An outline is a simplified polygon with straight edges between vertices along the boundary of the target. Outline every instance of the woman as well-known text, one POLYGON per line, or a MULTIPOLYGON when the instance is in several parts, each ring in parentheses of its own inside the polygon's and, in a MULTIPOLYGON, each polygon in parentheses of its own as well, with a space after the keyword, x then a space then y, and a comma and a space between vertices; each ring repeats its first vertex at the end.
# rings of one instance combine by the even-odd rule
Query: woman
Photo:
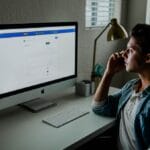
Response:
POLYGON ((137 24, 132 30, 131 35, 129 41, 127 45, 127 49, 120 52, 111 55, 108 61, 106 69, 102 79, 98 87, 94 96, 93 105, 93 110, 96 114, 108 116, 116 116, 116 121, 118 129, 118 145, 119 149, 124 150, 144 150, 150 148, 150 25, 142 24, 137 24), (114 75, 124 69, 128 72, 134 72, 138 74, 139 79, 134 79, 126 83, 121 90, 117 93, 113 95, 108 95, 109 86, 114 75))

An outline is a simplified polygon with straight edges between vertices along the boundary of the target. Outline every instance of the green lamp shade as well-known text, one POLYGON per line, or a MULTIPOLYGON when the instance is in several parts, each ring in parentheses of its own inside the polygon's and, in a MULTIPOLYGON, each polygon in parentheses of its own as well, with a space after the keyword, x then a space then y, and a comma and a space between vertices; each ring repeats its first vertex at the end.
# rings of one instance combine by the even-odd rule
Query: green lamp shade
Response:
POLYGON ((124 39, 128 37, 128 35, 126 31, 123 27, 123 25, 122 27, 119 23, 118 25, 117 18, 116 20, 115 18, 111 20, 111 25, 112 25, 108 32, 107 37, 107 41, 111 41, 120 39, 124 39))

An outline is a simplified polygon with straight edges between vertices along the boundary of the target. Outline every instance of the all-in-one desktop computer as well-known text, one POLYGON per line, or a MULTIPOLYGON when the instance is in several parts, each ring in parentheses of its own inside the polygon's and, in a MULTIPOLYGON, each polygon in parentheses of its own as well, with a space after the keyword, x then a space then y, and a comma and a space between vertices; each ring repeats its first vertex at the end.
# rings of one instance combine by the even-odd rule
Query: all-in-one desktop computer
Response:
POLYGON ((78 30, 77 22, 60 22, 58 23, 41 23, 19 24, 10 24, 0 25, 0 89, 0 110, 11 106, 23 103, 26 105, 32 104, 34 107, 34 102, 40 105, 36 107, 38 111, 44 106, 45 108, 47 104, 42 105, 43 102, 39 102, 39 98, 43 97, 45 94, 49 94, 60 90, 60 89, 74 85, 77 74, 77 28, 78 30), (37 101, 29 101, 35 99, 37 101), (23 102, 27 102, 28 100, 29 104, 23 102))

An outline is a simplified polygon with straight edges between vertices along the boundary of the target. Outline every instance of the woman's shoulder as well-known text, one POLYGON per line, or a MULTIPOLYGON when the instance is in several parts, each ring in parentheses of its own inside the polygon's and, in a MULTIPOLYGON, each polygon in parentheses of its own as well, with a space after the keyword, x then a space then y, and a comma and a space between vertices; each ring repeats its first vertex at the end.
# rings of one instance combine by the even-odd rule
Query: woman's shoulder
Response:
POLYGON ((138 83, 140 79, 139 78, 135 78, 135 79, 130 80, 126 82, 124 86, 123 85, 122 90, 124 90, 135 86, 136 84, 137 83, 138 83))

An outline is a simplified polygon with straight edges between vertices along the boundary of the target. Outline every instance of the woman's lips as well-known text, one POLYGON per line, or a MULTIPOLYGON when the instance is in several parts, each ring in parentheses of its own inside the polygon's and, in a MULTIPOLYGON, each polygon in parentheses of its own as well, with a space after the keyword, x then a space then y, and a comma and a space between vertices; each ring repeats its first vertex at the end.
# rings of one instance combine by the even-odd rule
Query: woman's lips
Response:
POLYGON ((127 65, 129 63, 126 62, 123 64, 127 65))

